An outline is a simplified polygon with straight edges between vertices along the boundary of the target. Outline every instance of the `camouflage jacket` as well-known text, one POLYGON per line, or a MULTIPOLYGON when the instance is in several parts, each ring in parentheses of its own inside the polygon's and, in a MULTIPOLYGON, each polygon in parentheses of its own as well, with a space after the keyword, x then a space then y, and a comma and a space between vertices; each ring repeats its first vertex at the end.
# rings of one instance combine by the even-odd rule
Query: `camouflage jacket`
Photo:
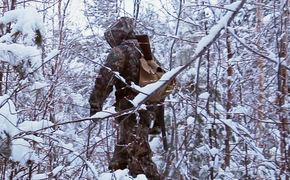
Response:
POLYGON ((117 102, 126 96, 126 98, 131 99, 136 95, 131 89, 127 88, 125 84, 114 75, 113 71, 119 73, 126 81, 129 85, 132 81, 133 82, 138 85, 139 77, 139 68, 140 64, 139 60, 141 56, 140 52, 136 48, 136 47, 140 49, 139 45, 136 39, 127 39, 129 40, 124 40, 121 44, 112 48, 109 54, 103 67, 100 69, 99 74, 96 79, 94 88, 89 100, 90 106, 91 106, 91 110, 90 114, 92 115, 97 112, 102 110, 102 106, 108 96, 112 92, 114 84, 116 88, 116 106, 117 110, 123 110, 129 108, 130 105, 122 105, 117 102))

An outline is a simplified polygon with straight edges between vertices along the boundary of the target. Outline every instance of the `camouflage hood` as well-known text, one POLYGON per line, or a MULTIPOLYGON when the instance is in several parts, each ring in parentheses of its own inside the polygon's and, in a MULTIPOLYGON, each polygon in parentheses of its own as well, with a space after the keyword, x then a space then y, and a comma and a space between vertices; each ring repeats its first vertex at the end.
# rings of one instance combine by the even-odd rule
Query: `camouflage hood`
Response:
POLYGON ((135 32, 134 32, 136 28, 136 23, 135 19, 126 17, 122 17, 119 19, 105 31, 104 35, 107 42, 109 43, 111 47, 114 47, 119 45, 126 39, 130 39, 135 38, 135 32))

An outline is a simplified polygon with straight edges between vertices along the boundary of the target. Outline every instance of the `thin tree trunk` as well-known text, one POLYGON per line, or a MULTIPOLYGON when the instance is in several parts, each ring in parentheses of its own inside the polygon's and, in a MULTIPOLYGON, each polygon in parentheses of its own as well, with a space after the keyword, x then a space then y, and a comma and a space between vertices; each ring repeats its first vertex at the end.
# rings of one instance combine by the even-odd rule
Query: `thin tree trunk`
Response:
POLYGON ((58 0, 58 16, 59 26, 58 24, 59 28, 59 48, 60 50, 62 45, 63 39, 63 34, 62 36, 63 32, 63 25, 62 21, 63 23, 63 18, 61 10, 62 6, 61 7, 62 1, 63 0, 58 0))
MULTIPOLYGON (((232 94, 231 90, 233 73, 233 68, 231 64, 229 63, 229 66, 227 70, 227 74, 228 78, 227 83, 227 101, 226 108, 227 112, 226 119, 230 119, 232 118, 229 112, 232 107, 232 94)), ((230 165, 230 158, 231 154, 230 143, 231 131, 230 127, 226 125, 226 129, 225 146, 225 167, 229 167, 230 165)), ((229 34, 228 32, 226 36, 227 54, 228 52, 227 57, 229 62, 232 58, 233 56, 233 53, 231 47, 231 43, 229 39, 229 34)), ((230 26, 230 22, 226 25, 230 26)), ((232 3, 235 1, 231 0, 231 4, 232 3)))
POLYGON ((12 0, 11 3, 11 10, 14 10, 15 9, 16 1, 17 0, 12 0))
MULTIPOLYGON (((279 110, 279 118, 281 122, 281 126, 280 130, 281 140, 280 146, 281 152, 281 175, 286 174, 286 179, 288 180, 289 176, 285 172, 288 171, 289 173, 289 162, 288 151, 289 151, 286 146, 287 146, 286 139, 288 137, 289 131, 287 113, 283 106, 286 102, 286 97, 288 93, 287 83, 288 81, 287 69, 283 66, 280 65, 278 73, 278 92, 279 92, 277 96, 280 109, 279 110)), ((288 51, 287 49, 288 45, 288 29, 289 13, 288 9, 289 4, 289 0, 287 0, 284 5, 283 8, 284 11, 282 15, 281 28, 281 33, 279 33, 285 35, 281 39, 279 43, 280 50, 279 54, 279 58, 285 62, 288 66, 288 62, 289 63, 287 59, 288 51)))
MULTIPOLYGON (((264 119, 263 110, 263 103, 264 95, 263 88, 264 80, 263 59, 262 61, 261 57, 257 56, 258 66, 259 70, 258 83, 258 105, 258 119, 262 121, 264 119)), ((257 3, 257 25, 256 29, 258 37, 261 32, 262 24, 262 0, 258 0, 257 3)), ((258 134, 258 136, 259 146, 262 147, 262 141, 261 141, 263 129, 262 125, 260 121, 257 122, 257 127, 259 131, 258 134)), ((259 48, 261 43, 260 40, 260 39, 258 39, 257 44, 259 48)))
MULTIPOLYGON (((175 30, 175 35, 179 34, 178 33, 179 26, 181 13, 182 13, 182 0, 180 0, 179 9, 177 22, 175 30)), ((174 39, 170 49, 170 66, 169 64, 170 71, 173 67, 173 52, 174 46, 176 42, 176 39, 174 39)))
MULTIPOLYGON (((216 131, 215 127, 215 123, 213 121, 212 128, 208 130, 209 136, 209 140, 210 148, 216 147, 216 144, 214 142, 216 131)), ((207 62, 207 91, 210 95, 210 48, 207 52, 206 56, 207 62)), ((206 105, 206 110, 208 115, 211 115, 209 103, 210 102, 208 98, 206 105)), ((214 167, 211 167, 210 170, 210 179, 214 180, 214 167)), ((207 36, 208 34, 207 21, 204 22, 204 26, 206 33, 207 36)), ((212 162, 214 162, 215 156, 212 156, 212 162)))
POLYGON ((137 21, 138 18, 140 6, 141 0, 135 0, 134 3, 134 10, 133 15, 134 13, 134 17, 137 21))
MULTIPOLYGON (((258 121, 256 122, 256 126, 258 131, 256 134, 257 136, 258 146, 262 148, 263 144, 262 138, 263 132, 263 127, 261 122, 264 118, 263 111, 263 107, 264 91, 263 93, 264 76, 263 61, 261 57, 257 55, 256 54, 256 58, 258 63, 258 74, 259 72, 258 79, 258 102, 257 106, 258 110, 258 121)), ((258 39, 257 44, 257 46, 260 48, 257 50, 261 50, 260 49, 261 42, 259 36, 261 32, 262 24, 262 0, 257 0, 257 23, 256 30, 258 39)), ((259 172, 257 175, 258 180, 259 179, 261 178, 259 172)))
MULTIPOLYGON (((208 130, 209 136, 209 140, 210 148, 216 147, 214 146, 217 144, 214 144, 215 127, 215 123, 213 123, 211 127, 212 128, 208 130)), ((207 55, 207 65, 208 63, 207 68, 207 92, 209 92, 210 86, 210 69, 209 65, 210 61, 209 54, 210 56, 210 50, 208 50, 207 55)), ((210 179, 214 180, 214 167, 211 167, 210 170, 210 179)), ((209 100, 207 100, 206 107, 207 114, 211 114, 209 107, 209 100)), ((213 162, 214 162, 215 157, 213 156, 211 157, 213 162)))
POLYGON ((3 5, 2 14, 3 12, 2 17, 6 11, 7 12, 9 8, 8 7, 8 1, 7 0, 3 0, 3 5))
MULTIPOLYGON (((232 94, 231 89, 233 72, 233 68, 231 64, 229 64, 229 66, 227 70, 228 79, 227 82, 227 103, 226 108, 227 112, 229 112, 232 107, 232 94)), ((226 130, 225 147, 225 154, 226 152, 225 159, 225 166, 228 167, 230 166, 230 156, 231 152, 230 148, 230 144, 231 130, 229 126, 226 126, 226 130)), ((231 44, 229 40, 229 35, 227 35, 226 39, 228 58, 228 62, 233 56, 233 54, 231 48, 231 44)), ((230 113, 227 113, 226 119, 230 119, 232 118, 230 114, 230 113)))
POLYGON ((2 90, 3 84, 3 70, 1 70, 0 73, 0 96, 3 96, 3 88, 2 90))

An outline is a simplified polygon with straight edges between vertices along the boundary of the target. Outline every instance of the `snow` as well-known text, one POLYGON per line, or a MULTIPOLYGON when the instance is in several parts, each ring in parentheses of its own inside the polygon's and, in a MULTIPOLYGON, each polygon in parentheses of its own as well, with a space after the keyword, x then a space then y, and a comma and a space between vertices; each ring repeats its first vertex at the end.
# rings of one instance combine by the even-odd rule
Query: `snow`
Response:
POLYGON ((41 54, 39 50, 35 47, 22 45, 23 44, 10 44, 0 43, 0 52, 1 61, 4 61, 9 63, 14 66, 16 66, 20 64, 23 61, 27 59, 31 64, 30 68, 28 65, 24 64, 25 68, 29 71, 27 72, 33 72, 36 68, 34 67, 40 67, 42 62, 41 61, 41 54), (18 58, 11 58, 10 52, 11 53, 12 53, 18 58))
POLYGON ((219 151, 220 150, 216 148, 212 148, 211 150, 210 148, 210 152, 212 156, 214 156, 218 155, 219 151))
POLYGON ((18 120, 15 109, 15 106, 13 102, 11 101, 9 96, 7 95, 3 95, 5 96, 0 96, 0 134, 4 131, 8 133, 12 136, 18 133, 18 129, 16 127, 18 120))
MULTIPOLYGON (((197 47, 195 53, 195 54, 199 54, 214 38, 220 31, 222 29, 227 26, 227 24, 231 17, 233 13, 234 12, 229 11, 226 15, 219 20, 217 24, 210 29, 209 35, 206 36, 201 39, 197 45, 197 47)), ((228 9, 230 9, 234 11, 237 9, 241 2, 242 1, 238 1, 226 6, 224 6, 228 9)))
POLYGON ((140 174, 135 178, 133 178, 133 177, 129 175, 129 170, 127 169, 123 169, 125 170, 116 170, 115 172, 111 173, 105 173, 101 174, 98 178, 98 180, 111 180, 109 179, 120 180, 147 180, 146 176, 144 174, 140 174))
MULTIPOLYGON (((239 105, 235 102, 235 106, 228 112, 223 108, 225 107, 224 94, 220 94, 222 98, 220 103, 210 101, 210 110, 213 114, 217 122, 219 117, 224 124, 218 123, 213 127, 220 131, 219 127, 229 126, 233 131, 233 138, 238 134, 245 141, 239 141, 241 146, 234 146, 232 155, 231 166, 225 169, 220 168, 224 160, 223 159, 224 154, 223 150, 224 146, 219 144, 213 148, 207 146, 197 149, 204 153, 210 153, 214 158, 212 161, 201 164, 199 168, 203 168, 198 172, 206 174, 209 170, 210 166, 214 167, 216 178, 230 178, 234 179, 240 175, 236 175, 243 172, 243 165, 233 162, 236 160, 235 156, 244 156, 245 151, 242 150, 243 143, 247 144, 255 150, 247 152, 249 157, 257 156, 264 161, 260 163, 250 162, 256 167, 261 166, 258 171, 249 169, 249 173, 263 173, 268 173, 273 169, 279 169, 273 163, 269 162, 258 152, 263 150, 256 148, 256 142, 250 144, 252 133, 249 132, 246 126, 241 125, 242 121, 234 121, 237 119, 224 119, 226 114, 231 112, 234 116, 238 114, 243 114, 252 117, 250 109, 248 105, 239 105), (237 155, 234 153, 241 150, 237 155), (239 170, 235 173, 235 168, 239 170)), ((16 66, 21 65, 24 61, 24 70, 29 73, 35 71, 42 66, 42 62, 46 63, 58 54, 59 50, 55 49, 41 62, 41 52, 36 48, 32 46, 34 31, 38 29, 43 30, 41 22, 36 14, 34 9, 27 8, 26 10, 17 10, 8 12, 0 20, 5 23, 12 22, 13 32, 22 31, 26 37, 17 45, 12 43, 10 34, 1 37, 0 50, 0 54, 1 60, 16 66), (9 53, 16 57, 11 59, 9 53)), ((86 159, 81 145, 85 144, 83 137, 79 138, 82 134, 87 132, 84 126, 88 122, 86 121, 77 124, 74 128, 65 125, 61 127, 64 131, 58 130, 51 134, 50 141, 69 155, 65 156, 60 151, 58 155, 64 158, 65 164, 57 164, 55 168, 50 172, 39 174, 32 174, 32 179, 47 179, 50 174, 56 175, 65 172, 69 174, 71 169, 78 169, 83 165, 87 167, 83 171, 90 171, 89 176, 100 179, 135 179, 130 177, 128 169, 107 173, 100 174, 105 168, 100 168, 97 163, 86 159), (83 129, 81 133, 74 129, 83 129)), ((12 135, 19 134, 13 138, 12 145, 12 155, 11 160, 17 161, 24 167, 26 160, 39 161, 35 155, 33 148, 40 146, 46 146, 38 151, 46 150, 48 142, 40 136, 29 134, 32 131, 38 131, 43 128, 55 125, 47 120, 31 121, 26 117, 24 123, 18 124, 17 112, 9 95, 0 96, 1 107, 0 105, 0 134, 5 131, 12 135)), ((180 145, 182 144, 182 132, 180 127, 185 127, 184 123, 191 125, 195 123, 195 118, 191 116, 193 111, 185 105, 191 103, 197 110, 203 119, 206 119, 205 124, 201 125, 201 133, 206 140, 208 139, 206 126, 214 128, 209 126, 213 122, 213 118, 205 109, 203 104, 194 104, 181 96, 186 94, 179 93, 171 102, 175 101, 179 103, 172 103, 173 110, 177 113, 178 128, 176 130, 179 139, 174 140, 180 145)), ((179 70, 184 67, 178 67, 162 77, 162 79, 158 82, 143 88, 136 85, 131 86, 146 93, 147 95, 140 93, 132 102, 137 108, 145 108, 145 106, 140 104, 149 95, 163 85, 165 81, 176 75, 179 70)), ((197 150, 185 152, 181 150, 184 148, 181 145, 179 150, 176 146, 176 154, 180 157, 179 161, 172 160, 172 166, 177 168, 169 173, 173 174, 175 170, 191 179, 190 169, 182 161, 186 161, 187 165, 194 166, 187 157, 188 153, 192 153, 192 158, 196 158, 195 154, 197 150), (182 153, 186 153, 184 159, 181 159, 182 153)), ((225 17, 221 19, 215 27, 210 31, 210 35, 202 39, 198 46, 196 52, 199 52, 210 43, 219 30, 226 27, 230 12, 225 17)), ((87 106, 86 95, 83 91, 74 92, 69 90, 65 94, 65 99, 72 98, 73 103, 79 105, 87 106)), ((100 137, 92 136, 91 140, 99 143, 93 151, 99 155, 96 159, 102 158, 102 154, 108 153, 104 146, 98 145, 109 135, 101 132, 100 137)), ((95 114, 91 118, 104 118, 116 114, 114 107, 110 107, 101 112, 95 114)), ((67 66, 79 74, 86 67, 84 63, 75 60, 67 66)), ((32 82, 31 90, 44 89, 51 84, 37 80, 32 82)), ((154 137, 150 144, 151 149, 155 152, 161 148, 162 144, 160 137, 154 137)), ((164 154, 160 155, 156 154, 153 159, 160 167, 164 168, 164 154)), ((188 75, 196 76, 196 68, 190 68, 182 78, 187 80, 191 78, 188 75)), ((277 54, 270 51, 268 57, 274 60, 278 63, 277 54)), ((208 99, 210 95, 207 91, 199 95, 199 99, 208 99)), ((279 130, 271 133, 277 136, 276 142, 279 143, 281 135, 279 130)), ((68 116, 63 112, 60 113, 56 112, 56 120, 58 120, 57 115, 64 119, 68 116)), ((271 153, 276 155, 279 150, 279 146, 271 148, 271 153)), ((224 7, 234 10, 238 4, 238 2, 224 7)), ((104 128, 106 132, 110 133, 111 129, 106 126, 101 126, 100 131, 104 128)), ((143 180, 148 179, 143 175, 138 175, 137 180, 143 180)), ((71 110, 69 113, 80 117, 80 115, 71 110)), ((270 16, 264 18, 263 22, 269 22, 270 16)), ((24 79, 21 84, 29 83, 29 79, 24 79)), ((216 91, 222 91, 219 86, 221 84, 217 84, 216 91)), ((245 39, 240 38, 240 41, 245 44, 245 39)), ((247 97, 244 97, 243 101, 247 104, 247 97)), ((114 74, 124 81, 118 73, 114 74)), ((107 146, 112 145, 108 142, 113 139, 108 139, 107 146)), ((289 103, 284 105, 284 107, 290 107, 289 103)), ((193 138, 189 140, 189 144, 193 142, 193 138)), ((264 179, 270 179, 265 174, 264 179)), ((207 72, 202 68, 200 72, 207 72)), ((274 177, 275 173, 273 171, 271 177, 274 177)), ((182 81, 180 86, 185 86, 182 81)), ((190 132, 194 129, 187 128, 190 132)), ((43 132, 51 132, 49 129, 43 132)), ((169 36, 179 38, 179 36, 169 36)), ((16 176, 21 177, 20 173, 16 176)), ((223 135, 221 133, 218 138, 223 135)), ((189 134, 193 136, 196 134, 189 134)))
POLYGON ((39 143, 43 143, 45 141, 43 139, 34 135, 26 135, 22 138, 32 140, 35 142, 39 143))
POLYGON ((265 54, 258 53, 258 51, 251 47, 247 44, 246 45, 246 40, 242 38, 239 38, 235 33, 233 28, 229 27, 227 28, 228 30, 231 34, 232 35, 241 43, 248 49, 249 49, 254 52, 255 52, 261 56, 267 59, 276 64, 277 64, 276 69, 277 73, 278 72, 279 66, 280 64, 286 67, 288 67, 285 61, 282 60, 284 59, 279 59, 276 54, 271 51, 272 50, 267 50, 267 54, 269 55, 263 55, 265 54))
POLYGON ((161 137, 154 137, 153 140, 150 141, 149 144, 151 148, 151 149, 153 152, 157 152, 157 151, 160 147, 160 146, 162 143, 161 139, 159 138, 161 137))
POLYGON ((207 98, 211 95, 207 92, 205 92, 199 95, 200 100, 201 99, 209 99, 207 98))
POLYGON ((43 88, 49 85, 48 83, 44 82, 36 82, 31 86, 31 90, 38 90, 43 88))
MULTIPOLYGON (((3 95, 5 96, 0 96, 0 116, 1 114, 0 123, 0 134, 1 136, 4 131, 6 132, 11 136, 13 136, 19 133, 20 129, 17 125, 18 119, 16 113, 14 103, 9 99, 11 98, 7 95, 3 95)), ((12 154, 12 158, 13 160, 18 162, 22 165, 26 165, 25 164, 27 160, 31 160, 36 161, 37 159, 32 149, 30 149, 30 145, 29 142, 23 139, 13 139, 12 142, 11 148, 12 154)), ((34 139, 37 141, 42 141, 38 138, 33 136, 26 136, 26 138, 30 139, 34 139)))
POLYGON ((73 70, 77 73, 77 72, 81 72, 85 67, 86 65, 84 63, 78 62, 75 60, 74 59, 71 63, 70 61, 69 68, 73 70))
POLYGON ((284 108, 285 108, 289 109, 290 107, 290 103, 287 103, 281 106, 284 108))
POLYGON ((272 162, 263 162, 259 164, 262 165, 269 167, 273 169, 276 169, 278 167, 272 162))
POLYGON ((99 119, 104 118, 105 118, 115 113, 116 113, 115 108, 116 107, 111 107, 107 109, 102 111, 98 112, 92 116, 90 117, 93 118, 101 118, 99 119))
POLYGON ((35 155, 33 150, 31 149, 30 148, 30 143, 23 139, 16 139, 12 141, 12 159, 17 162, 18 162, 22 165, 25 165, 27 161, 27 160, 31 160, 36 161, 37 159, 35 155))
POLYGON ((60 171, 64 169, 64 166, 58 166, 52 170, 52 172, 54 176, 58 174, 60 171))
MULTIPOLYGON (((27 160, 38 161, 37 157, 35 156, 34 151, 31 147, 29 142, 26 140, 33 140, 34 142, 43 143, 43 139, 39 137, 32 135, 26 135, 21 138, 17 139, 13 139, 11 147, 12 152, 12 156, 11 156, 14 161, 18 162, 22 165, 26 164, 27 160)), ((7 103, 1 108, 0 109, 0 113, 5 109, 7 110, 6 113, 7 115, 8 113, 8 117, 11 116, 9 120, 5 121, 2 120, 3 125, 1 126, 0 132, 3 131, 3 127, 5 127, 10 126, 9 130, 5 129, 9 134, 14 135, 22 131, 36 131, 49 126, 53 125, 54 124, 50 122, 45 120, 39 121, 25 121, 22 123, 17 126, 19 127, 9 125, 10 124, 12 120, 17 121, 17 119, 15 109, 12 102, 11 102, 9 110, 8 111, 5 106, 9 104, 7 103), (11 112, 15 113, 13 116, 11 112)), ((35 178, 39 177, 40 176, 36 176, 35 178)))
MULTIPOLYGON (((27 74, 32 73, 35 80, 43 79, 42 74, 37 71, 42 66, 41 53, 37 48, 35 44, 35 39, 37 30, 43 36, 45 35, 44 31, 44 27, 41 16, 39 16, 38 12, 33 8, 27 7, 29 8, 12 10, 5 13, 4 16, 0 17, 0 23, 4 25, 11 23, 11 31, 1 36, 0 41, 0 56, 1 62, 7 62, 13 66, 13 67, 17 67, 18 71, 20 71, 25 78, 27 74), (21 41, 16 44, 13 39, 15 39, 15 34, 19 33, 20 38, 17 38, 21 41)), ((53 55, 57 52, 53 51, 53 55)))
POLYGON ((36 9, 28 7, 29 8, 23 9, 19 9, 6 12, 3 17, 0 18, 0 23, 6 24, 11 22, 15 22, 14 26, 12 26, 12 28, 11 32, 6 34, 0 38, 0 42, 4 42, 5 41, 10 42, 12 41, 11 36, 15 33, 19 31, 26 37, 24 41, 24 44, 29 46, 34 45, 35 33, 36 30, 39 30, 41 34, 44 34, 44 30, 43 28, 44 26, 41 17, 37 12, 36 9))
POLYGON ((44 60, 44 63, 48 62, 50 60, 59 54, 61 52, 57 49, 55 49, 51 51, 44 60))
MULTIPOLYGON (((148 96, 149 95, 153 94, 156 90, 162 86, 182 68, 184 66, 180 66, 176 68, 175 68, 170 71, 166 72, 157 82, 149 84, 141 88, 137 88, 139 89, 137 90, 141 92, 132 100, 132 104, 136 107, 140 105, 141 102, 145 100, 148 96)), ((136 89, 136 85, 134 85, 133 88, 135 87, 136 89)))
POLYGON ((48 178, 47 174, 43 173, 44 174, 36 174, 32 175, 32 180, 42 180, 48 178))
MULTIPOLYGON (((119 72, 113 71, 114 75, 115 73, 115 77, 116 77, 126 84, 126 79, 125 81, 124 77, 121 76, 119 72)), ((110 70, 112 69, 108 68, 106 68, 110 70)))
POLYGON ((70 97, 73 101, 74 104, 82 106, 84 104, 85 100, 81 94, 72 93, 71 92, 70 97))
POLYGON ((97 176, 98 178, 98 173, 94 166, 91 162, 87 161, 86 162, 86 163, 96 178, 97 176))
POLYGON ((188 117, 187 122, 188 125, 194 124, 195 120, 196 119, 192 117, 188 117))
POLYGON ((47 127, 55 125, 50 121, 46 120, 42 120, 40 121, 24 121, 23 123, 19 124, 18 128, 23 131, 37 131, 47 127))
POLYGON ((219 120, 221 121, 231 128, 233 131, 238 133, 239 132, 237 128, 238 127, 238 123, 237 125, 236 123, 231 120, 233 119, 222 119, 224 120, 219 120))
POLYGON ((230 111, 231 112, 234 114, 243 114, 247 115, 248 113, 248 109, 240 105, 237 106, 232 108, 230 111))
POLYGON ((215 170, 218 170, 219 168, 219 156, 217 156, 219 155, 215 156, 214 162, 214 166, 215 170))
POLYGON ((262 21, 264 24, 268 24, 269 23, 275 18, 281 15, 281 13, 279 12, 274 12, 276 13, 269 14, 264 17, 263 17, 262 21))

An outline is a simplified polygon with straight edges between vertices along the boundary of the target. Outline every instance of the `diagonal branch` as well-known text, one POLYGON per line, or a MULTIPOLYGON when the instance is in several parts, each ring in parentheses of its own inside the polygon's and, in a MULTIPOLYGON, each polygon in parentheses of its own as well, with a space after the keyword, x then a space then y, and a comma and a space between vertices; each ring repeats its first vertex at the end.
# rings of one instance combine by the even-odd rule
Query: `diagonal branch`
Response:
MULTIPOLYGON (((208 35, 201 39, 197 46, 195 53, 192 59, 185 65, 174 69, 164 74, 160 80, 163 80, 162 82, 157 81, 156 83, 160 83, 160 84, 159 88, 155 89, 157 90, 165 86, 169 81, 173 79, 179 74, 193 63, 200 57, 201 57, 208 48, 218 39, 220 35, 222 30, 226 27, 226 25, 231 23, 231 22, 245 3, 246 1, 247 0, 243 0, 238 2, 233 3, 230 5, 234 11, 227 12, 227 13, 218 23, 218 24, 211 28, 211 29, 208 35), (167 78, 163 76, 171 76, 166 79, 167 78)), ((152 92, 152 93, 138 102, 139 105, 142 104, 152 96, 154 92, 152 92)))
POLYGON ((233 29, 229 27, 228 29, 232 36, 238 41, 246 48, 250 51, 268 60, 269 61, 274 62, 272 63, 278 64, 287 69, 288 70, 290 70, 290 68, 285 64, 282 62, 281 64, 277 59, 270 57, 272 56, 268 56, 264 54, 260 53, 248 45, 242 40, 244 39, 239 38, 235 33, 233 29))
POLYGON ((131 112, 136 112, 142 104, 144 104, 154 93, 154 92, 163 87, 171 80, 175 78, 179 74, 193 63, 200 57, 203 55, 206 50, 208 50, 211 45, 220 37, 221 31, 225 28, 227 24, 230 24, 239 11, 243 6, 245 4, 246 0, 236 2, 232 3, 228 8, 234 10, 227 12, 225 16, 213 27, 211 29, 208 35, 201 39, 197 46, 195 53, 193 57, 186 65, 178 67, 164 74, 160 80, 156 82, 158 86, 156 86, 155 91, 151 91, 151 93, 147 95, 140 93, 135 97, 133 104, 135 104, 135 107, 130 108, 126 110, 120 112, 116 112, 102 111, 94 115, 94 116, 67 122, 60 123, 37 130, 38 131, 51 128, 54 128, 61 125, 74 123, 91 120, 99 120, 107 118, 116 117, 121 115, 128 114, 131 112), (98 115, 102 115, 99 118, 98 115))

